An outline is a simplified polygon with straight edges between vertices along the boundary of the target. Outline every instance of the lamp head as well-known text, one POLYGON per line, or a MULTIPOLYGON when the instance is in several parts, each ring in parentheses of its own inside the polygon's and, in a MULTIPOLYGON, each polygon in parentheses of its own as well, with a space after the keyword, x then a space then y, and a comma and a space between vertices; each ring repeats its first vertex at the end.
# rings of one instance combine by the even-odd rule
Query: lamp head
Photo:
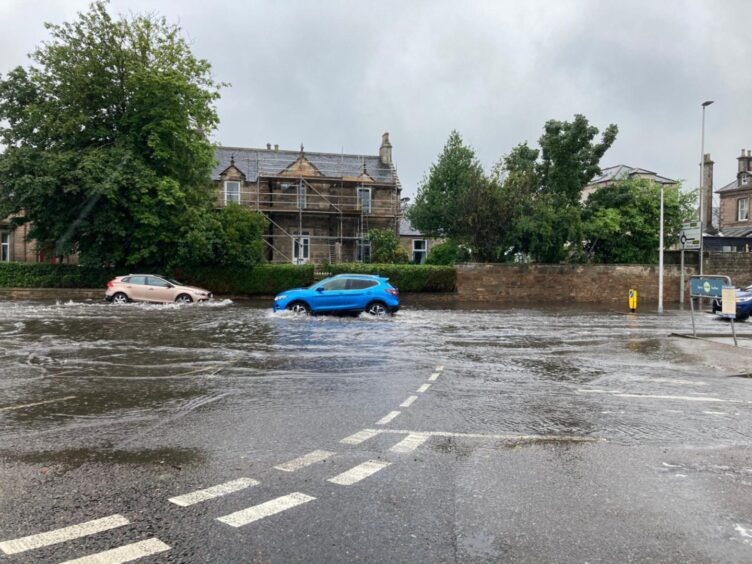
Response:
POLYGON ((714 103, 714 101, 706 101, 702 103, 702 107, 706 107, 714 103))

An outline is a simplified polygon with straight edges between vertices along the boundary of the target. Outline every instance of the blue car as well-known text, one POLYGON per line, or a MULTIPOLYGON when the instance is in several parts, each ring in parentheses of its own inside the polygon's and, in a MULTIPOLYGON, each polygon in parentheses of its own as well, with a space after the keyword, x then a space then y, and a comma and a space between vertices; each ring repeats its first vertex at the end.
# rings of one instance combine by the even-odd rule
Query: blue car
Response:
MULTIPOLYGON (((752 313, 752 285, 743 289, 736 289, 736 320, 743 321, 747 320, 752 313)), ((719 298, 713 299, 712 308, 713 313, 717 313, 722 311, 722 300, 719 298)))
POLYGON ((373 275, 343 274, 322 280, 308 288, 297 288, 280 293, 274 298, 273 311, 288 310, 303 314, 316 313, 353 313, 366 312, 373 315, 383 315, 396 312, 400 306, 398 290, 388 283, 388 279, 373 275))

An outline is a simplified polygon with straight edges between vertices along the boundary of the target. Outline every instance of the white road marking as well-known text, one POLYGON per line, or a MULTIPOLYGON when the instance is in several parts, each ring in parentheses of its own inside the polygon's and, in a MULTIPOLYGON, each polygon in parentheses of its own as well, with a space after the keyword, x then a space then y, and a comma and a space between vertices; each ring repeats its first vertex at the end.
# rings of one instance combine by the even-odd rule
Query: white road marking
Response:
POLYGON ((400 404, 400 407, 410 407, 415 400, 416 400, 418 396, 412 395, 409 397, 404 401, 400 404))
POLYGON ((678 465, 671 464, 664 462, 661 464, 665 467, 672 468, 682 468, 680 467, 682 466, 678 465))
POLYGON ((748 529, 743 526, 739 524, 736 524, 734 528, 742 537, 748 538, 752 538, 752 530, 748 529))
POLYGON ((63 564, 117 564, 129 562, 142 558, 170 550, 170 546, 156 538, 152 538, 88 556, 64 562, 63 564))
POLYGON ((499 434, 467 433, 435 431, 420 431, 396 429, 382 429, 381 433, 400 434, 423 434, 429 437, 448 437, 497 440, 515 440, 538 441, 554 441, 558 440, 562 441, 579 442, 606 442, 604 438, 595 437, 564 435, 531 435, 499 434))
POLYGON ((391 464, 390 462, 375 460, 370 460, 359 465, 328 480, 329 482, 341 485, 352 485, 372 475, 391 464))
POLYGON ((438 378, 440 374, 439 372, 433 372, 428 379, 430 381, 436 381, 438 378))
POLYGON ((361 444, 363 442, 377 435, 381 432, 380 430, 368 429, 364 429, 349 436, 339 441, 341 443, 355 445, 361 444))
POLYGON ((392 421, 395 418, 400 415, 401 411, 391 411, 390 413, 383 417, 378 421, 375 423, 378 425, 385 425, 392 421))
POLYGON ((129 520, 121 515, 116 514, 110 516, 50 531, 3 542, 0 543, 0 550, 9 555, 64 542, 112 529, 129 524, 129 520))
POLYGON ((436 371, 441 372, 444 370, 444 366, 442 365, 438 365, 435 369, 436 371))
POLYGON ((730 403, 745 403, 741 400, 731 400, 712 397, 694 396, 655 395, 647 394, 641 394, 625 393, 617 391, 584 389, 579 389, 577 393, 603 393, 610 394, 616 397, 634 398, 657 399, 705 402, 730 403))
POLYGON ((27 404, 5 407, 0 408, 0 411, 6 411, 15 410, 42 405, 60 402, 64 401, 68 401, 76 398, 76 396, 69 396, 65 397, 49 400, 27 404))
POLYGON ((702 413, 704 414, 722 416, 727 415, 727 413, 726 412, 714 411, 703 411, 702 413))
POLYGON ((249 478, 241 478, 197 491, 171 498, 167 501, 180 506, 185 507, 239 491, 259 484, 259 481, 249 478))
POLYGON ((431 385, 432 384, 424 383, 417 389, 417 393, 423 393, 429 389, 431 385))
POLYGON ((431 436, 425 433, 412 433, 407 435, 404 439, 390 448, 390 451, 400 453, 407 453, 413 451, 424 443, 424 442, 431 436))
POLYGON ((254 506, 217 518, 217 520, 233 527, 240 527, 261 519, 271 516, 300 505, 307 503, 316 499, 316 498, 299 492, 295 492, 290 494, 276 498, 258 505, 254 506))
POLYGON ((310 465, 320 462, 336 454, 333 452, 322 450, 315 450, 305 455, 285 463, 275 466, 275 469, 288 472, 292 472, 310 465))

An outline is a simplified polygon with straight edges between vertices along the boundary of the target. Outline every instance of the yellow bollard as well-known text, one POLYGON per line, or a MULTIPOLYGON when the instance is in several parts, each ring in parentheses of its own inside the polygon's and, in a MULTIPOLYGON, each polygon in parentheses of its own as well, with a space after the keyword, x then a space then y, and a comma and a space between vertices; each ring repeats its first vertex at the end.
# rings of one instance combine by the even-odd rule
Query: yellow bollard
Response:
POLYGON ((638 292, 634 289, 629 289, 629 295, 628 302, 629 308, 632 313, 636 312, 638 299, 638 292))

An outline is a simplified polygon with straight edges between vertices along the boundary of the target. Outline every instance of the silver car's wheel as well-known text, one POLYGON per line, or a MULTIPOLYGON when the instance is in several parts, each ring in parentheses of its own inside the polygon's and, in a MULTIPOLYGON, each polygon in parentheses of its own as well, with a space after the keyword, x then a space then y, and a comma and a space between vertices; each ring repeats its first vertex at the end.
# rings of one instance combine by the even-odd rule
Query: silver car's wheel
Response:
POLYGON ((176 302, 179 304, 187 304, 192 302, 193 301, 191 297, 189 295, 185 294, 181 294, 176 298, 176 302))
POLYGON ((300 302, 296 302, 289 305, 287 309, 292 312, 299 315, 307 315, 309 312, 309 310, 305 303, 300 302))
POLYGON ((383 303, 379 302, 373 302, 367 307, 366 312, 371 315, 378 316, 382 316, 388 314, 388 309, 383 303))
POLYGON ((112 301, 113 304, 127 304, 129 301, 127 295, 121 292, 118 292, 113 296, 112 301))

